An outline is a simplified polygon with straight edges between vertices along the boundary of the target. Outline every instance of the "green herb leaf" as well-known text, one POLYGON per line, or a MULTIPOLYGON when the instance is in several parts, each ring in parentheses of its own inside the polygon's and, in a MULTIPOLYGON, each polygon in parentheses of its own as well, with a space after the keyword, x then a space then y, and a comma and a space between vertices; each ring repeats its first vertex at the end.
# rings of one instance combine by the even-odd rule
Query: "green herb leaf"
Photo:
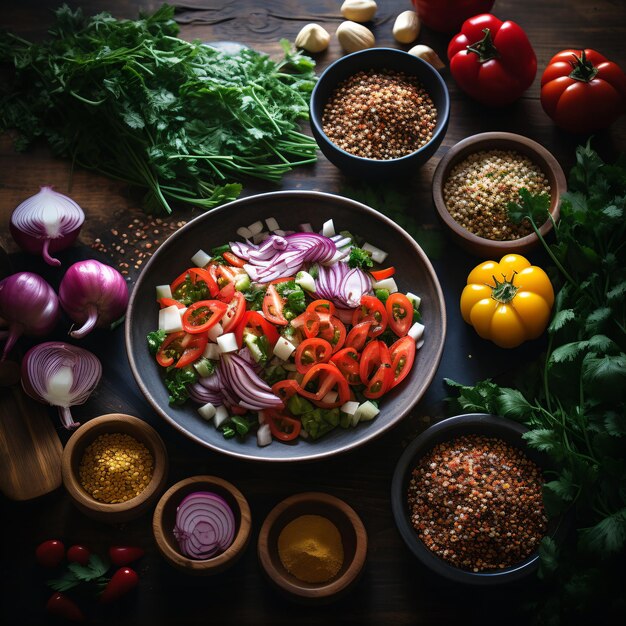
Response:
POLYGON ((352 268, 360 268, 366 270, 369 268, 373 267, 373 262, 371 258, 371 254, 363 249, 356 247, 351 247, 348 261, 348 265, 352 268))
POLYGON ((607 517, 592 527, 582 529, 579 534, 579 541, 581 549, 594 553, 608 554, 622 551, 626 546, 626 507, 607 517))
POLYGON ((148 333, 147 337, 148 349, 152 355, 156 355, 167 334, 164 330, 156 330, 148 333))
POLYGON ((520 420, 530 417, 532 415, 534 408, 526 399, 520 391, 513 389, 504 388, 499 391, 497 398, 498 413, 505 417, 511 417, 520 420))
POLYGON ((550 195, 545 192, 538 194, 532 194, 525 188, 521 188, 519 191, 520 202, 509 202, 507 205, 507 211, 509 219, 516 224, 521 223, 524 219, 529 218, 539 226, 543 224, 548 219, 551 200, 550 195))

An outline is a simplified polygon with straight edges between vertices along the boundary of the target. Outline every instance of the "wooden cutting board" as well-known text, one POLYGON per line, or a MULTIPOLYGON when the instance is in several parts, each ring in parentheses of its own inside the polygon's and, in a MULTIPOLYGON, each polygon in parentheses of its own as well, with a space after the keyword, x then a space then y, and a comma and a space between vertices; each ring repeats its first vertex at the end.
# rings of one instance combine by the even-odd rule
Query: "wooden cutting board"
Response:
POLYGON ((7 497, 14 500, 28 500, 45 494, 58 488, 62 484, 61 465, 62 445, 51 421, 46 407, 28 397, 19 385, 14 384, 9 386, 0 386, 0 491, 7 497))

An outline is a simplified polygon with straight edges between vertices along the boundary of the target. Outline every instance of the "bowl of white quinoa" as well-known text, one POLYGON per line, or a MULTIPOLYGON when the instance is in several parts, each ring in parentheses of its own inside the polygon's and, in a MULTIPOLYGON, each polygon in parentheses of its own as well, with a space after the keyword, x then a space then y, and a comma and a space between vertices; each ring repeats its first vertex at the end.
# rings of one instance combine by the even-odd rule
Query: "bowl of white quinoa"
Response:
POLYGON ((539 243, 539 239, 528 219, 516 224, 508 215, 508 203, 520 201, 520 190, 525 189, 533 196, 544 194, 549 196, 549 217, 535 225, 544 238, 558 220, 560 197, 566 190, 566 178, 560 165, 553 155, 538 143, 524 136, 502 132, 487 132, 466 138, 451 148, 439 163, 433 178, 433 199, 440 218, 454 241, 470 253, 482 257, 498 254, 526 253, 539 243))

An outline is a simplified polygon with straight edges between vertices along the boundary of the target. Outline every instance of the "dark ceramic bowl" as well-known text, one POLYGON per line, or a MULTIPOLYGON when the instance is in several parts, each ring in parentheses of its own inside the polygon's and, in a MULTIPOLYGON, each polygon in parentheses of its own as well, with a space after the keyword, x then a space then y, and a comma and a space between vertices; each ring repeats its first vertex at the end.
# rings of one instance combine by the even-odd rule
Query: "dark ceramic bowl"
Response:
POLYGON ((428 63, 403 51, 389 48, 372 48, 345 56, 334 62, 321 75, 312 93, 310 104, 310 123, 313 134, 322 152, 327 159, 349 176, 381 179, 389 177, 410 174, 423 165, 434 155, 444 138, 449 120, 450 104, 447 86, 436 69, 428 63), (360 71, 373 69, 402 72, 417 78, 429 93, 438 112, 436 125, 432 140, 417 150, 401 158, 383 160, 358 157, 340 148, 328 138, 322 129, 322 118, 324 107, 334 91, 341 82, 360 71))
POLYGON ((442 291, 432 265, 422 250, 408 234, 389 219, 367 206, 345 198, 324 193, 301 191, 289 191, 264 194, 237 200, 194 219, 169 238, 157 251, 146 265, 138 279, 130 299, 125 328, 126 347, 132 371, 139 387, 157 413, 190 438, 207 447, 239 458, 268 461, 300 461, 324 458, 349 450, 377 437, 402 419, 420 399, 430 384, 441 358, 446 329, 446 315, 442 291), (237 439, 226 440, 213 424, 203 420, 197 413, 197 405, 190 402, 181 407, 169 406, 168 393, 160 377, 159 367, 147 349, 146 334, 157 327, 156 285, 167 283, 190 266, 190 258, 199 249, 207 250, 238 238, 235 231, 240 227, 268 217, 275 217, 282 229, 296 229, 301 222, 311 222, 316 229, 320 229, 324 221, 333 218, 337 228, 351 230, 373 244, 389 252, 388 263, 397 267, 396 280, 401 291, 410 291, 422 297, 421 310, 425 327, 424 344, 417 353, 415 364, 408 377, 382 400, 380 414, 373 420, 349 429, 337 429, 317 441, 300 439, 294 444, 273 443, 267 447, 259 448, 253 435, 243 442, 237 439))
MULTIPOLYGON (((407 496, 411 473, 423 456, 436 445, 462 435, 475 434, 498 438, 521 450, 541 468, 546 468, 548 463, 545 456, 528 447, 522 437, 528 429, 522 425, 505 418, 486 414, 466 414, 445 419, 428 428, 411 443, 404 452, 398 462, 392 480, 391 498, 393 515, 400 534, 408 547, 423 565, 440 575, 455 582, 477 585, 494 585, 516 581, 534 572, 538 568, 539 557, 536 552, 524 560, 512 566, 500 570, 475 573, 458 568, 448 563, 429 550, 419 537, 411 522, 407 496)), ((549 527, 548 532, 555 530, 549 527)))

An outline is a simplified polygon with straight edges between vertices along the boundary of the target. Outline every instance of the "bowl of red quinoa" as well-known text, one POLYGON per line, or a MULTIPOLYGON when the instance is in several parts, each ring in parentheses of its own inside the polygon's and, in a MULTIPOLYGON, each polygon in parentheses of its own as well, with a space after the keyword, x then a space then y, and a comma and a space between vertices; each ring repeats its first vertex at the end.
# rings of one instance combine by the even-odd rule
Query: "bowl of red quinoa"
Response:
POLYGON ((509 217, 507 208, 508 202, 519 202, 521 189, 525 188, 533 195, 548 194, 550 217, 536 227, 544 238, 559 218, 560 197, 567 189, 566 178, 560 165, 554 156, 540 144, 524 136, 503 132, 488 132, 469 137, 454 145, 439 162, 433 178, 433 198, 439 217, 454 241, 471 254, 482 257, 515 253, 525 254, 539 243, 539 239, 528 219, 516 224, 509 217))
POLYGON ((425 567, 452 581, 477 585, 491 585, 512 582, 525 577, 536 570, 539 561, 538 550, 542 538, 554 530, 548 523, 542 501, 543 469, 547 466, 545 457, 527 446, 522 436, 528 428, 502 417, 484 414, 468 414, 445 419, 427 429, 408 446, 397 464, 392 481, 392 510, 397 527, 406 545, 425 567))
POLYGON ((447 87, 440 75, 430 64, 403 51, 389 48, 372 48, 344 56, 329 66, 321 75, 312 93, 310 103, 310 119, 312 132, 322 152, 327 159, 349 176, 378 179, 413 173, 434 155, 444 138, 449 120, 450 104, 447 87))

